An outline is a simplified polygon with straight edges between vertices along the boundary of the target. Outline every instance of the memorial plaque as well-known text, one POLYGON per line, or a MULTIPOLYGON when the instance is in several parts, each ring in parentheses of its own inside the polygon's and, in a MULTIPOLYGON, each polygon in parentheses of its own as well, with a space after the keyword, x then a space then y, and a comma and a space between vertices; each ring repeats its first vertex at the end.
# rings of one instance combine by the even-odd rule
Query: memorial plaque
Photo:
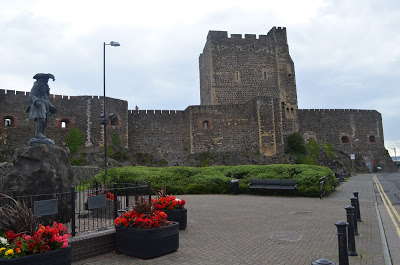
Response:
POLYGON ((106 194, 102 194, 102 195, 93 196, 89 196, 88 201, 88 209, 90 210, 99 208, 103 208, 106 207, 106 201, 107 197, 106 194))
POLYGON ((51 199, 53 200, 48 200, 34 201, 34 215, 37 216, 43 216, 57 214, 58 212, 58 200, 56 199, 51 199))

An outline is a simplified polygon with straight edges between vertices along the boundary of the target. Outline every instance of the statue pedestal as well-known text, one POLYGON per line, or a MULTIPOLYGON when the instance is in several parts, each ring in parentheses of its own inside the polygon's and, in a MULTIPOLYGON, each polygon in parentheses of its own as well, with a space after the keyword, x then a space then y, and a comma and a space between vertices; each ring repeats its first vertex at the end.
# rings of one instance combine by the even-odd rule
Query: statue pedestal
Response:
POLYGON ((32 147, 34 146, 38 146, 42 144, 49 146, 55 146, 55 143, 51 140, 47 138, 42 139, 38 138, 33 138, 28 141, 28 146, 32 147))
POLYGON ((39 200, 58 199, 59 203, 59 214, 56 219, 65 221, 65 218, 68 218, 70 206, 64 205, 70 202, 70 195, 60 194, 61 193, 69 192, 69 188, 74 185, 74 178, 72 169, 70 164, 68 152, 64 149, 56 146, 49 146, 41 144, 37 146, 19 148, 14 151, 14 167, 10 173, 5 176, 2 184, 3 192, 10 194, 12 190, 17 190, 18 196, 46 194, 53 194, 48 196, 32 197, 35 200, 39 200))

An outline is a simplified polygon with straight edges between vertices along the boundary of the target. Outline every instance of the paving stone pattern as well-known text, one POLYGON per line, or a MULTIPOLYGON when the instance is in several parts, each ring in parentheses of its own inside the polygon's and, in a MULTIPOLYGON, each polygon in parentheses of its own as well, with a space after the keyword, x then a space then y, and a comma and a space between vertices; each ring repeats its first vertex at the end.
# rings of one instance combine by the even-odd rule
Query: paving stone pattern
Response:
POLYGON ((335 222, 346 219, 346 212, 344 207, 351 203, 349 198, 353 196, 352 192, 357 189, 360 193, 361 215, 363 222, 357 227, 360 235, 356 237, 358 257, 349 257, 350 264, 384 264, 383 254, 378 224, 373 196, 372 175, 360 175, 351 178, 349 182, 343 184, 329 197, 324 199, 296 197, 248 195, 188 195, 180 197, 187 201, 188 215, 188 226, 186 230, 180 231, 180 247, 178 251, 161 257, 149 260, 142 260, 116 253, 111 253, 73 263, 75 265, 84 264, 221 264, 309 264, 319 258, 326 258, 338 265, 338 246, 335 222))

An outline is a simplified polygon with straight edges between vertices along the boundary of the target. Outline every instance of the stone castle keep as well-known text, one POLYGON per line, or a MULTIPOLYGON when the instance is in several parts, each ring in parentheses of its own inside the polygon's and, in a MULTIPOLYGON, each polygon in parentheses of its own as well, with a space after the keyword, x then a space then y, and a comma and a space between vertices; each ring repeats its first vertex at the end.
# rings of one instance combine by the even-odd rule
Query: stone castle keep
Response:
MULTIPOLYGON (((188 165, 191 157, 204 154, 222 156, 229 160, 225 164, 232 164, 232 155, 240 153, 252 154, 263 158, 262 163, 278 161, 283 156, 288 135, 296 132, 303 136, 306 142, 313 137, 321 145, 328 142, 332 144, 335 150, 348 155, 354 153, 368 164, 374 166, 381 161, 390 159, 384 145, 381 113, 374 110, 334 109, 298 109, 295 68, 289 52, 287 40, 286 28, 274 27, 264 36, 233 34, 229 37, 227 31, 209 31, 204 49, 199 58, 200 78, 200 105, 187 107, 184 111, 166 110, 129 110, 127 101, 107 97, 107 113, 116 113, 117 116, 108 127, 107 136, 118 135, 121 146, 131 153, 145 153, 168 162, 168 165, 188 165)), ((58 113, 50 119, 46 137, 55 140, 56 145, 64 146, 70 128, 77 127, 84 135, 84 147, 88 150, 99 150, 103 144, 103 129, 100 118, 103 107, 103 97, 93 96, 68 96, 52 95, 50 99, 53 105, 58 106, 58 113)), ((29 121, 25 110, 29 103, 29 92, 0 90, 0 149, 11 149, 25 145, 32 136, 34 129, 34 123, 29 121)), ((252 163, 238 158, 235 163, 252 163)))

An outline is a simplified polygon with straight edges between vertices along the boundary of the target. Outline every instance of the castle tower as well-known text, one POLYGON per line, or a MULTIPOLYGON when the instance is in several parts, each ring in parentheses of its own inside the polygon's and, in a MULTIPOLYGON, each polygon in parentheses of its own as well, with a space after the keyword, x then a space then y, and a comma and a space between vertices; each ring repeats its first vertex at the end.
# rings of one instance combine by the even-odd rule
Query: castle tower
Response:
POLYGON ((206 44, 202 53, 199 58, 200 78, 200 89, 201 105, 218 105, 243 104, 258 96, 266 96, 281 99, 282 125, 285 136, 298 131, 297 114, 298 108, 294 64, 290 56, 287 41, 286 28, 274 27, 265 35, 260 35, 257 40, 256 35, 248 34, 243 38, 241 34, 232 34, 229 39, 227 31, 209 31, 206 44))

